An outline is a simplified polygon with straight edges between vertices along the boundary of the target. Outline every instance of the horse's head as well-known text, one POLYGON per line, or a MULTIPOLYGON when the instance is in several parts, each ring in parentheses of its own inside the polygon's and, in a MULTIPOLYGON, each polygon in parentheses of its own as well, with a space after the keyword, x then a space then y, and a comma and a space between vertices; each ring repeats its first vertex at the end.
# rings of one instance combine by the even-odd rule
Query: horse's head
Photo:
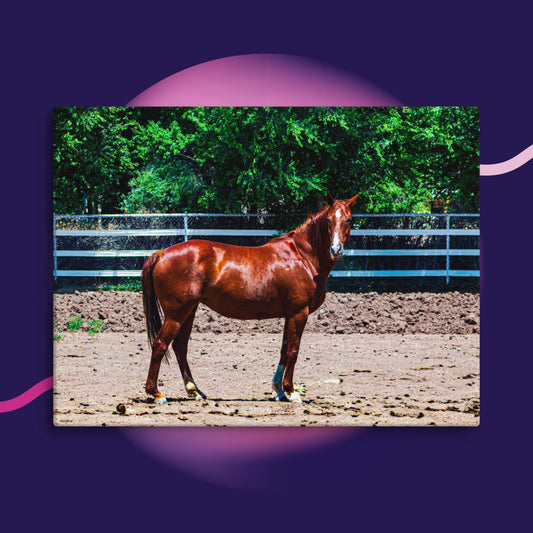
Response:
POLYGON ((327 210, 326 215, 330 246, 329 251, 332 260, 336 261, 342 257, 344 250, 344 246, 350 237, 351 219, 351 208, 355 202, 358 194, 347 200, 334 200, 328 192, 327 199, 327 210))

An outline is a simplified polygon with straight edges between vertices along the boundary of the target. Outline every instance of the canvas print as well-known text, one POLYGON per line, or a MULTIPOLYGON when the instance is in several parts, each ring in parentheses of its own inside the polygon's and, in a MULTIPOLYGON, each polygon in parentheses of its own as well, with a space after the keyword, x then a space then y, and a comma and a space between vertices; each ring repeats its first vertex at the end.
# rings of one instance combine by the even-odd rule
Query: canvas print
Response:
POLYGON ((54 110, 54 310, 54 425, 59 426, 476 426, 480 421, 479 284, 479 112, 477 107, 189 107, 185 108, 61 107, 54 110))

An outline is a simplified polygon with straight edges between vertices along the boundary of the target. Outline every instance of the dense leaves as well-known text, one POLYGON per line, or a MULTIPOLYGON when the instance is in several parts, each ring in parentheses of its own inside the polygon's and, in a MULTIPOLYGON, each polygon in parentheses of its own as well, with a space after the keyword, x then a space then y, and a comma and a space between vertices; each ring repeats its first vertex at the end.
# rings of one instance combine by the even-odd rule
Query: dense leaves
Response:
POLYGON ((310 212, 319 208, 327 190, 337 197, 350 197, 360 191, 357 212, 423 212, 438 209, 473 212, 479 210, 479 113, 477 108, 465 107, 383 108, 57 108, 54 117, 54 207, 55 213, 114 212, 310 212))

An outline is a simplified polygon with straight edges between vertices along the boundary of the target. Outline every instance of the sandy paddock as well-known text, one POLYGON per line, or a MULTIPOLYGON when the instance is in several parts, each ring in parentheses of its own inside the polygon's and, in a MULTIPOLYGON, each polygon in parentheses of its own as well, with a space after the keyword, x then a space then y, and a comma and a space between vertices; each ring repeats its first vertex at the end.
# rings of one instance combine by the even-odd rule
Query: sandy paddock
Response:
POLYGON ((173 425, 196 426, 263 425, 422 426, 477 425, 479 421, 479 295, 454 293, 372 294, 329 294, 323 307, 311 317, 303 337, 295 374, 295 382, 303 398, 302 404, 272 403, 270 381, 278 363, 282 332, 282 321, 235 321, 221 317, 205 308, 199 309, 190 342, 189 362, 197 384, 209 398, 203 402, 187 399, 177 362, 172 352, 170 365, 162 364, 160 376, 160 388, 170 403, 156 406, 144 391, 150 356, 144 328, 140 295, 135 293, 107 292, 83 292, 70 294, 56 294, 54 298, 56 329, 63 329, 63 339, 54 342, 54 424, 58 426, 132 426, 173 425), (107 328, 94 339, 87 332, 86 320, 105 320, 107 328), (66 320, 81 315, 85 322, 81 330, 71 333, 66 330, 66 320))

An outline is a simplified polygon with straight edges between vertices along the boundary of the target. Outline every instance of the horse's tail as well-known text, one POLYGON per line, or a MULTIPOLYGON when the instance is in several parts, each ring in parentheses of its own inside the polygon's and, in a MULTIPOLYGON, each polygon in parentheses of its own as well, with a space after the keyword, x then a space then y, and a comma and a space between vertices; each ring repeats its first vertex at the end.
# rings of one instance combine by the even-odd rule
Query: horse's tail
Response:
MULTIPOLYGON (((152 347, 155 339, 162 326, 160 307, 154 288, 153 277, 153 270, 159 259, 160 254, 156 252, 149 257, 144 264, 141 275, 143 299, 143 307, 145 315, 147 333, 150 346, 152 347)), ((165 358, 167 357, 165 353, 165 358)))

